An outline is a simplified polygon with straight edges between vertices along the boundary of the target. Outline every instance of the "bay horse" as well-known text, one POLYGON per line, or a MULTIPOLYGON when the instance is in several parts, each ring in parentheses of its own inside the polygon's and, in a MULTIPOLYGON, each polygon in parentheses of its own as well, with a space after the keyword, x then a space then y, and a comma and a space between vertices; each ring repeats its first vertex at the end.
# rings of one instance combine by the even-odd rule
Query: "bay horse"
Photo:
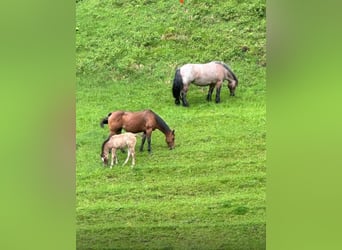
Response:
POLYGON ((143 149, 146 138, 148 143, 148 152, 151 153, 151 135, 153 130, 157 129, 164 133, 167 145, 168 145, 169 149, 173 149, 175 147, 174 143, 175 139, 175 131, 170 129, 164 120, 152 110, 148 109, 149 110, 137 111, 139 112, 122 111, 122 110, 109 113, 106 117, 101 120, 100 125, 103 129, 104 124, 108 124, 110 132, 110 136, 116 134, 120 134, 123 129, 128 132, 136 133, 143 132, 142 138, 142 142, 140 147, 140 151, 143 151, 143 149))
POLYGON ((108 165, 108 156, 110 149, 112 154, 111 157, 111 163, 110 168, 112 168, 115 158, 115 164, 118 164, 118 159, 116 154, 116 150, 118 149, 122 149, 127 147, 128 151, 128 154, 126 159, 123 165, 125 165, 128 161, 131 155, 132 161, 132 168, 135 164, 135 147, 137 139, 136 138, 137 134, 133 134, 133 133, 128 132, 122 134, 114 135, 108 138, 103 142, 102 147, 101 158, 104 164, 104 165, 108 165))
POLYGON ((187 93, 190 83, 200 86, 205 86, 209 85, 209 90, 207 96, 207 100, 211 102, 212 92, 216 86, 216 103, 220 103, 220 93, 222 84, 226 79, 228 82, 228 87, 230 92, 230 96, 235 96, 235 89, 238 84, 238 80, 235 75, 229 67, 229 66, 222 62, 214 61, 204 64, 186 64, 182 66, 176 70, 173 82, 173 86, 172 90, 176 105, 180 105, 180 99, 182 100, 182 104, 186 107, 189 106, 186 97, 187 93))

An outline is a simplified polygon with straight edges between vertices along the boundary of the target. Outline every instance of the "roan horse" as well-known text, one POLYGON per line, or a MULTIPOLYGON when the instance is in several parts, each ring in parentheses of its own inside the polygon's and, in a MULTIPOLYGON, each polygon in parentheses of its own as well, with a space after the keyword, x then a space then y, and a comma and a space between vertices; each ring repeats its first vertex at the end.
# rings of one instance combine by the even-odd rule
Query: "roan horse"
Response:
POLYGON ((177 69, 175 75, 173 82, 173 95, 175 99, 175 104, 179 106, 181 98, 184 107, 190 106, 189 105, 186 98, 187 93, 190 83, 193 83, 199 86, 210 86, 208 91, 207 100, 211 102, 212 93, 214 88, 216 87, 216 103, 220 103, 220 93, 222 84, 226 79, 228 82, 228 87, 230 91, 230 95, 233 96, 235 95, 235 89, 238 84, 238 80, 230 68, 223 62, 214 61, 204 64, 186 64, 177 69))
POLYGON ((104 165, 108 165, 108 155, 110 150, 112 151, 111 162, 110 168, 112 168, 114 161, 114 157, 115 159, 115 164, 119 163, 118 162, 116 151, 118 149, 122 149, 127 147, 128 151, 128 154, 126 159, 124 163, 122 164, 124 165, 128 162, 130 155, 132 158, 132 168, 135 164, 135 147, 137 139, 136 138, 137 134, 133 134, 133 133, 128 132, 122 134, 114 135, 108 138, 103 142, 102 147, 101 158, 104 164, 104 165))
POLYGON ((167 144, 170 150, 174 148, 175 135, 175 131, 170 129, 164 120, 158 115, 151 110, 144 110, 136 112, 122 111, 116 111, 108 114, 108 116, 102 119, 100 125, 102 127, 107 123, 110 131, 110 136, 116 134, 120 134, 122 129, 128 132, 136 133, 143 132, 142 138, 142 142, 140 147, 140 151, 143 151, 143 147, 147 137, 148 145, 148 152, 151 153, 151 136, 152 132, 156 129, 160 130, 165 136, 167 144))

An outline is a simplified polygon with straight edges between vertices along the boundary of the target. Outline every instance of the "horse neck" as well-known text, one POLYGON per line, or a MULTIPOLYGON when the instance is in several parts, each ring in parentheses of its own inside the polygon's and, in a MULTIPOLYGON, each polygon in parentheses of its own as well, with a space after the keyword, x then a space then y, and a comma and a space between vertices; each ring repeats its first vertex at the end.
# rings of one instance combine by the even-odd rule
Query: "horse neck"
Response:
POLYGON ((162 118, 155 114, 155 115, 157 126, 156 125, 157 129, 158 129, 165 134, 165 136, 171 131, 169 127, 166 123, 162 118))
POLYGON ((103 143, 102 148, 102 152, 101 154, 105 156, 108 156, 110 148, 110 140, 111 139, 107 140, 103 143))
POLYGON ((229 75, 231 75, 231 76, 234 80, 236 83, 235 82, 236 86, 238 81, 235 75, 230 68, 226 64, 222 62, 217 62, 220 64, 221 64, 226 71, 226 74, 225 79, 228 80, 229 80, 229 75))

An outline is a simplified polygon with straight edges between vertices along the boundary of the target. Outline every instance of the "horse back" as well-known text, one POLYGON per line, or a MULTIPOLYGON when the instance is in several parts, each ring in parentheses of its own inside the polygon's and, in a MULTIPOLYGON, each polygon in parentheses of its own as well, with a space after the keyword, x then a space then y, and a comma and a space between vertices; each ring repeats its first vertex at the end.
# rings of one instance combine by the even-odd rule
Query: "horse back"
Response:
POLYGON ((130 147, 134 147, 136 143, 137 139, 135 134, 128 132, 127 132, 123 134, 114 135, 111 137, 109 142, 112 148, 119 148, 130 147))
POLYGON ((155 123, 155 119, 154 114, 151 110, 142 110, 144 111, 132 112, 126 112, 123 116, 123 128, 128 132, 137 133, 141 132, 145 132, 148 129, 153 127, 155 123))
POLYGON ((151 110, 144 110, 142 111, 135 112, 123 111, 118 111, 112 112, 111 116, 109 117, 108 118, 108 124, 110 129, 113 134, 117 133, 118 130, 123 129, 127 132, 137 133, 141 132, 145 132, 147 130, 152 128, 153 130, 155 127, 156 122, 155 113, 151 110))
POLYGON ((108 118, 108 124, 110 128, 113 127, 117 128, 122 122, 122 116, 123 116, 125 112, 123 111, 114 111, 116 112, 112 112, 110 116, 108 118))
POLYGON ((211 63, 201 64, 186 64, 181 67, 181 73, 183 80, 184 83, 188 84, 192 82, 197 85, 203 85, 203 86, 218 82, 220 80, 224 79, 225 73, 225 71, 222 66, 213 62, 209 62, 211 63))

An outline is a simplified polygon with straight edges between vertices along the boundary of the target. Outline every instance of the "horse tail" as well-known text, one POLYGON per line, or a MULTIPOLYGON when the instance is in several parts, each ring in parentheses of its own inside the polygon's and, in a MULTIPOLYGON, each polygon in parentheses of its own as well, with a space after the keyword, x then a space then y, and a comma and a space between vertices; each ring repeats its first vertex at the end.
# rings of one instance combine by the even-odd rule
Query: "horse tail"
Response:
POLYGON ((180 73, 180 70, 179 67, 176 71, 175 76, 173 82, 173 86, 172 90, 173 92, 173 96, 176 100, 175 99, 176 104, 179 104, 179 100, 181 91, 183 88, 183 82, 182 77, 180 73))
POLYGON ((112 113, 109 113, 107 116, 107 117, 103 118, 100 123, 100 125, 103 129, 104 125, 104 124, 108 124, 108 118, 112 113))

